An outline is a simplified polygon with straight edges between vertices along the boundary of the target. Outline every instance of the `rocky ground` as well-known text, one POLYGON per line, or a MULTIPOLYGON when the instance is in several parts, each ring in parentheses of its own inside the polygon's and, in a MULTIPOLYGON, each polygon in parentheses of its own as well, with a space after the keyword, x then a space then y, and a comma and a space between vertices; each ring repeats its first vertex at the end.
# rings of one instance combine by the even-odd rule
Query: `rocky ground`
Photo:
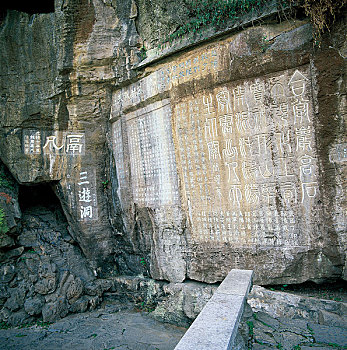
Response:
POLYGON ((274 318, 263 312, 253 313, 253 319, 246 322, 250 332, 248 344, 248 349, 256 350, 269 349, 298 350, 310 350, 347 349, 347 329, 342 327, 328 326, 310 322, 306 320, 281 318, 282 317, 274 318))
POLYGON ((251 307, 246 307, 241 330, 247 339, 247 346, 248 350, 273 349, 293 350, 326 349, 347 349, 347 323, 346 319, 347 305, 344 301, 346 296, 344 287, 339 285, 324 285, 318 286, 308 285, 306 286, 282 286, 286 291, 254 286, 248 298, 248 303, 251 307))
MULTIPOLYGON (((109 297, 98 310, 70 315, 54 323, 37 322, 33 325, 28 324, 13 328, 0 330, 0 350, 11 349, 20 350, 35 349, 56 350, 60 349, 107 350, 173 350, 187 329, 183 327, 178 327, 154 320, 151 313, 139 309, 139 305, 122 301, 114 301, 109 297)), ((241 326, 241 333, 246 336, 245 349, 250 350, 272 349, 293 350, 340 350, 347 349, 347 328, 344 319, 346 304, 342 302, 320 300, 313 298, 304 298, 287 293, 270 291, 256 285, 249 296, 249 301, 257 311, 253 312, 250 307, 246 307, 244 320, 241 326), (296 302, 295 313, 291 313, 296 302), (316 318, 317 307, 320 316, 316 318), (269 305, 275 307, 270 310, 269 305), (282 311, 285 304, 286 310, 282 311), (342 311, 343 315, 339 316, 342 311)))
POLYGON ((318 284, 311 282, 307 282, 302 284, 294 285, 296 284, 288 285, 280 285, 268 286, 267 289, 280 291, 284 291, 288 293, 291 293, 308 297, 311 297, 328 300, 341 301, 345 303, 347 302, 347 281, 337 281, 333 283, 326 283, 318 284))
POLYGON ((66 349, 77 350, 109 350, 113 349, 122 350, 172 350, 186 331, 186 328, 173 326, 173 325, 161 323, 153 319, 146 312, 136 312, 133 308, 128 305, 116 303, 106 303, 103 307, 97 310, 80 314, 70 315, 63 319, 52 324, 46 323, 40 323, 35 325, 24 327, 19 327, 0 330, 0 349, 3 350, 31 350, 35 349, 56 350, 66 349))

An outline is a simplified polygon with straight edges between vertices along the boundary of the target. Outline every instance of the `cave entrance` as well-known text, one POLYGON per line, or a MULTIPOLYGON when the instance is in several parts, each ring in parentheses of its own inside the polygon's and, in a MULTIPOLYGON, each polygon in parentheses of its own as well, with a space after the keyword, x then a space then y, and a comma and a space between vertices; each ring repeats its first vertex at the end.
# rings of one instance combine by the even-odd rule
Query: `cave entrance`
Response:
POLYGON ((43 183, 35 185, 19 185, 19 189, 18 202, 23 215, 22 220, 24 223, 27 218, 35 216, 41 221, 43 220, 50 224, 50 226, 54 227, 58 230, 66 231, 68 224, 67 220, 62 208, 61 204, 52 187, 56 184, 53 182, 48 183, 43 183))
POLYGON ((19 196, 18 198, 20 207, 22 212, 25 212, 28 208, 37 207, 45 207, 54 211, 58 210, 62 211, 61 205, 57 197, 52 188, 52 183, 44 183, 42 184, 33 185, 27 186, 23 185, 19 185, 19 196))

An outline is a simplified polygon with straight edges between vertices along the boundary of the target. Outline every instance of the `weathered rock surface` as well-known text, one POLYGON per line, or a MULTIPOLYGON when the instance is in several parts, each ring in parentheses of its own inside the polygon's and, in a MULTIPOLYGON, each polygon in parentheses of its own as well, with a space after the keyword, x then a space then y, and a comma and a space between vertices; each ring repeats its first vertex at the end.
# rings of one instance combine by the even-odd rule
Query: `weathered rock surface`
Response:
POLYGON ((86 313, 77 315, 69 315, 64 319, 51 324, 44 324, 40 323, 34 326, 17 329, 0 329, 0 349, 5 350, 48 349, 52 350, 69 349, 79 350, 90 349, 114 349, 126 350, 130 349, 135 350, 153 350, 157 349, 164 350, 172 350, 180 340, 186 329, 167 324, 163 324, 155 320, 145 313, 135 312, 127 307, 123 304, 112 304, 108 303, 102 308, 96 311, 86 313))
POLYGON ((94 309, 100 304, 102 294, 113 286, 113 282, 109 280, 96 280, 91 267, 74 240, 69 234, 67 222, 58 201, 52 197, 48 187, 44 187, 44 194, 47 199, 37 206, 38 194, 37 189, 31 191, 29 199, 23 200, 13 197, 11 201, 18 206, 18 200, 21 201, 20 223, 11 234, 15 243, 11 250, 4 250, 0 256, 0 305, 1 309, 0 321, 13 326, 31 322, 36 318, 41 318, 46 322, 52 322, 65 316, 69 313, 83 312, 94 309))
POLYGON ((166 296, 165 300, 159 303, 153 313, 153 317, 159 320, 186 327, 189 326, 201 311, 209 299, 212 297, 213 293, 217 288, 216 286, 207 286, 203 284, 194 282, 187 282, 185 283, 175 283, 166 285, 163 289, 166 296))
MULTIPOLYGON (((151 246, 150 272, 152 277, 180 282, 187 278, 211 283, 222 279, 231 268, 248 268, 255 269, 255 283, 298 283, 308 280, 320 281, 337 278, 343 275, 345 260, 343 201, 339 194, 343 184, 336 177, 345 164, 336 148, 335 162, 329 155, 338 138, 343 139, 343 130, 337 123, 333 125, 327 122, 333 108, 336 112, 336 118, 341 121, 345 92, 341 85, 333 83, 335 79, 343 81, 342 73, 345 65, 339 52, 331 53, 331 48, 312 51, 311 28, 307 21, 297 21, 294 27, 289 21, 279 26, 272 24, 247 29, 220 41, 208 43, 163 62, 144 69, 144 75, 139 81, 114 92, 111 112, 113 153, 118 171, 117 177, 127 232, 135 227, 143 247, 151 246), (324 50, 333 54, 334 64, 323 68, 324 50), (334 89, 337 97, 327 110, 325 95, 330 95, 334 89), (327 140, 325 128, 334 128, 334 136, 327 140)), ((335 42, 340 41, 340 29, 336 28, 335 42)), ((344 38, 338 45, 345 47, 344 38)))
POLYGON ((323 325, 343 327, 347 329, 346 315, 347 311, 347 307, 346 303, 314 298, 300 296, 298 295, 282 292, 275 292, 259 286, 253 286, 252 290, 248 298, 248 303, 254 312, 266 312, 269 316, 277 318, 298 319, 309 320, 323 325))
MULTIPOLYGON (((275 9, 259 15, 264 24, 251 26, 257 19, 248 17, 228 28, 219 28, 219 38, 211 27, 203 38, 196 37, 152 55, 158 42, 177 28, 177 18, 184 22, 189 14, 189 4, 184 1, 76 1, 57 0, 54 13, 34 15, 10 11, 0 25, 0 204, 2 220, 0 234, 0 296, 2 321, 9 320, 9 310, 19 313, 12 323, 25 318, 23 312, 53 320, 72 312, 95 308, 104 293, 115 293, 126 286, 114 279, 118 274, 138 275, 171 282, 168 286, 146 282, 145 289, 154 295, 157 303, 165 293, 173 298, 158 305, 157 315, 175 307, 184 322, 194 317, 213 288, 180 283, 187 279, 207 283, 221 282, 231 268, 254 269, 256 284, 300 283, 307 280, 320 281, 346 278, 345 189, 346 140, 343 120, 346 108, 345 73, 346 42, 344 20, 338 18, 330 34, 323 36, 320 48, 313 47, 309 19, 285 20, 277 24, 275 9), (151 49, 143 63, 143 48, 151 49)), ((331 321, 330 309, 318 317, 331 321)), ((143 302, 151 298, 140 294, 143 302)))
POLYGON ((240 333, 245 340, 248 349, 271 349, 278 348, 291 350, 294 349, 344 349, 346 346, 347 325, 346 320, 346 304, 341 302, 332 301, 297 295, 289 293, 268 290, 259 286, 253 286, 252 292, 249 294, 248 303, 249 305, 244 314, 240 329, 240 333), (322 316, 329 312, 329 319, 322 316))

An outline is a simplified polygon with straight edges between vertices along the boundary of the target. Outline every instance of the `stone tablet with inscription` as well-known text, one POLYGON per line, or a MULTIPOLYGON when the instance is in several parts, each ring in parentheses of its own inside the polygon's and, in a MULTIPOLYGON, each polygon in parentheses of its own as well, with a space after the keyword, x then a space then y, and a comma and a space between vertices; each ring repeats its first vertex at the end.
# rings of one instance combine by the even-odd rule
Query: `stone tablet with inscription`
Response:
MULTIPOLYGON (((228 58, 235 46, 235 39, 229 38, 221 42, 198 48, 162 65, 135 83, 114 92, 110 121, 113 125, 113 145, 120 192, 125 212, 133 203, 139 208, 146 208, 151 211, 152 233, 152 277, 179 281, 188 278, 210 282, 221 280, 231 268, 255 269, 255 280, 262 283, 281 283, 312 278, 318 280, 322 272, 319 267, 327 263, 319 251, 326 224, 322 209, 324 204, 320 183, 322 178, 317 141, 317 103, 314 70, 309 62, 287 68, 278 63, 268 73, 243 75, 235 68, 235 79, 228 58), (316 265, 310 272, 307 266, 311 264, 316 265), (165 236, 169 226, 170 234, 165 236)), ((329 154, 331 159, 341 162, 341 144, 329 154)), ((124 220, 130 222, 132 217, 124 220)))

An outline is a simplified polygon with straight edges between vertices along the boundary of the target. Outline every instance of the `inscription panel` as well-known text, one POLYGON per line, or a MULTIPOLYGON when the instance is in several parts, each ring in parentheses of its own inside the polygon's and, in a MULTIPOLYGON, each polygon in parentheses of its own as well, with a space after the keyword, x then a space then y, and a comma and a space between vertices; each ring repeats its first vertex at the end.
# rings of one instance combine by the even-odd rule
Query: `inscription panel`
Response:
POLYGON ((85 155, 85 135, 84 131, 69 132, 55 131, 52 133, 45 130, 29 129, 24 129, 23 132, 22 144, 23 154, 39 154, 43 153, 45 156, 54 155, 63 155, 78 156, 85 155))
POLYGON ((69 201, 69 206, 76 214, 77 221, 86 222, 98 220, 98 205, 97 201, 96 178, 96 173, 95 169, 82 169, 79 171, 75 171, 72 177, 69 173, 67 176, 67 183, 66 187, 69 201), (71 179, 77 179, 74 181, 71 179))
POLYGON ((222 58, 221 51, 226 48, 222 43, 217 45, 211 45, 207 48, 201 49, 188 55, 183 59, 179 59, 161 66, 156 70, 140 80, 115 92, 112 98, 112 107, 110 117, 111 121, 117 119, 127 108, 131 108, 159 94, 169 90, 173 87, 191 80, 202 78, 210 74, 216 74, 222 67, 222 58))
POLYGON ((309 229, 311 217, 317 204, 319 193, 317 178, 317 164, 313 118, 313 111, 308 68, 302 68, 252 80, 233 83, 188 97, 175 104, 173 118, 175 143, 178 166, 182 184, 185 207, 190 219, 193 240, 206 241, 231 242, 236 245, 294 246, 309 244, 310 234, 299 234, 304 230, 309 229))
MULTIPOLYGON (((146 107, 126 116, 126 125, 128 140, 133 198, 134 202, 142 206, 158 207, 162 205, 167 205, 179 203, 179 198, 175 155, 173 147, 171 125, 171 108, 167 100, 165 100, 146 107)), ((122 174, 122 167, 120 167, 120 174, 122 174)))

